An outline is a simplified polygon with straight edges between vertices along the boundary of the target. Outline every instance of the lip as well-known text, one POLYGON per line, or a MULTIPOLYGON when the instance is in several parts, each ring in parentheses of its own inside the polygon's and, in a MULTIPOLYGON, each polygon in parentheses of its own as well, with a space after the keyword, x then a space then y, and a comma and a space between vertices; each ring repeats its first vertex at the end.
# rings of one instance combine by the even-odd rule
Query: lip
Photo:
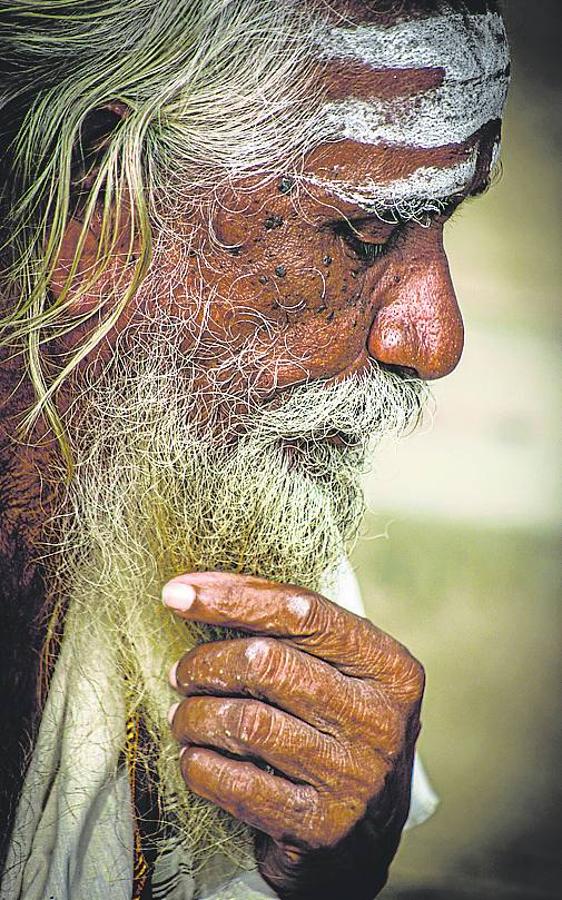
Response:
POLYGON ((355 447, 358 445, 359 441, 348 434, 338 431, 327 435, 325 439, 327 443, 329 443, 341 449, 347 449, 355 447))
POLYGON ((299 454, 306 453, 307 446, 316 441, 319 443, 325 443, 342 450, 350 449, 358 446, 359 440, 351 436, 340 431, 335 430, 315 438, 312 435, 310 439, 292 438, 283 439, 281 443, 284 451, 290 458, 293 462, 299 454))

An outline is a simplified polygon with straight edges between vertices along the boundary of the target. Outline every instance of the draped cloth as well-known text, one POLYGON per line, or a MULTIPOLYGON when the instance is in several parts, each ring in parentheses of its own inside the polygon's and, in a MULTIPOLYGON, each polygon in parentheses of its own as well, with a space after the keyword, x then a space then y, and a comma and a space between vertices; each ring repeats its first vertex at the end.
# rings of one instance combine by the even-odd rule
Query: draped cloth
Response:
MULTIPOLYGON (((32 759, 23 785, 0 892, 1 900, 109 900, 131 900, 139 853, 129 773, 122 757, 127 743, 125 703, 113 651, 101 625, 81 635, 81 644, 64 639, 51 683, 32 759)), ((162 849, 155 863, 152 880, 153 900, 252 900, 276 896, 255 870, 228 876, 226 866, 222 885, 220 863, 197 876, 197 885, 190 873, 188 852, 180 843, 171 843, 162 849)), ((433 813, 438 802, 417 759, 415 764, 410 814, 406 828, 421 823, 433 813)), ((333 589, 324 593, 358 615, 365 615, 356 579, 346 560, 341 566, 333 589)))

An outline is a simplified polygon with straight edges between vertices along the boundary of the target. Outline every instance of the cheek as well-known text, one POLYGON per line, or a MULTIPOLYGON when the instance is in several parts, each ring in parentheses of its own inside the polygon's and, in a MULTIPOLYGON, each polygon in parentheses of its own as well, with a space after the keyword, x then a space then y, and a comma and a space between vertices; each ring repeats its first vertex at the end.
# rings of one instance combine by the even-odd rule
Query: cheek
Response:
POLYGON ((238 221, 221 229, 221 240, 238 241, 230 251, 223 250, 212 267, 222 273, 216 283, 218 294, 215 309, 219 318, 240 333, 248 334, 252 332, 251 310, 256 324, 259 317, 263 318, 262 330, 284 335, 294 327, 316 319, 329 324, 345 311, 355 309, 360 313, 364 308, 363 287, 365 268, 332 231, 308 227, 296 213, 281 215, 265 210, 262 215, 263 220, 252 229, 240 227, 238 221))
POLYGON ((302 381, 304 377, 331 377, 352 367, 365 354, 369 324, 369 306, 365 283, 367 268, 330 228, 319 224, 312 213, 307 216, 292 200, 270 195, 249 207, 252 198, 245 197, 245 212, 224 203, 216 216, 214 227, 217 243, 207 242, 198 262, 205 288, 212 301, 202 340, 206 347, 206 365, 212 366, 218 344, 227 345, 234 354, 250 344, 252 357, 244 356, 245 363, 255 368, 261 388, 267 393, 274 387, 302 381))
POLYGON ((246 339, 255 340, 254 363, 259 374, 259 385, 264 392, 302 381, 303 377, 318 378, 332 377, 352 367, 365 351, 369 326, 369 313, 363 289, 365 273, 354 260, 342 252, 341 242, 332 235, 315 242, 314 248, 308 249, 305 258, 289 253, 290 245, 285 241, 255 241, 252 247, 247 247, 248 256, 247 267, 237 268, 237 280, 223 279, 223 288, 228 287, 230 296, 216 305, 213 315, 215 325, 220 322, 223 333, 227 333, 230 347, 241 346, 246 339))

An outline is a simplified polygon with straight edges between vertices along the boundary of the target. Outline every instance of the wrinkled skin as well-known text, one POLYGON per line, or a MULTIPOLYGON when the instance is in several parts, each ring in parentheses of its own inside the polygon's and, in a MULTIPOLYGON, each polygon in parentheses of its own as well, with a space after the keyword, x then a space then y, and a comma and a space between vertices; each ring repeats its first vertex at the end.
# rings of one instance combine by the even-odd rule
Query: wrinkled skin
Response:
MULTIPOLYGON (((383 886, 407 813, 424 678, 422 666, 397 642, 364 619, 343 611, 326 599, 291 586, 215 573, 185 574, 185 581, 197 586, 197 599, 186 617, 256 632, 257 638, 212 644, 189 652, 180 662, 173 682, 186 698, 173 714, 173 734, 187 748, 180 759, 188 787, 259 830, 256 855, 261 873, 282 898, 373 898, 383 886), (262 771, 255 759, 273 766, 275 774, 262 771)), ((463 328, 442 243, 445 215, 426 228, 413 224, 393 228, 361 212, 355 227, 363 240, 390 245, 387 253, 368 266, 337 231, 341 220, 358 218, 357 211, 337 200, 316 196, 300 199, 300 215, 277 185, 270 185, 238 201, 232 195, 217 216, 216 231, 221 240, 237 250, 229 259, 223 249, 208 275, 229 300, 215 306, 209 339, 241 340, 255 324, 247 309, 255 309, 270 325, 263 328, 263 357, 271 366, 258 374, 264 394, 269 397, 306 378, 337 379, 368 365, 370 359, 417 372, 424 380, 443 376, 455 367, 463 346, 463 328)), ((493 135, 483 135, 481 153, 489 156, 493 135)), ((378 152, 372 148, 372 164, 376 172, 378 152)), ((388 174, 387 154, 380 163, 388 174)), ((480 190, 477 182, 466 193, 480 190)))
MULTIPOLYGON (((172 683, 186 699, 169 711, 174 735, 184 746, 180 764, 188 787, 264 833, 265 839, 257 842, 260 871, 282 897, 371 897, 382 887, 389 853, 395 849, 409 806, 409 782, 424 682, 423 668, 404 647, 366 620, 344 610, 319 595, 290 585, 278 585, 256 578, 218 573, 200 573, 171 582, 195 586, 196 598, 188 610, 175 609, 185 618, 249 630, 257 636, 203 645, 185 655, 171 674, 172 683), (273 770, 263 771, 254 760, 265 762, 273 770), (223 749, 241 761, 220 755, 223 749)), ((177 604, 177 593, 166 601, 177 604)))
POLYGON ((262 373, 260 386, 267 392, 309 379, 341 377, 366 365, 370 356, 383 362, 415 369, 422 378, 437 378, 454 368, 462 351, 462 325, 442 244, 442 220, 434 223, 433 229, 410 223, 398 236, 398 229, 366 215, 362 210, 315 189, 309 196, 301 192, 296 203, 274 183, 247 196, 224 198, 230 211, 218 210, 216 228, 219 239, 235 248, 236 255, 226 259, 223 251, 207 254, 207 263, 222 272, 213 278, 225 300, 212 310, 218 335, 227 330, 234 341, 256 327, 256 318, 248 315, 249 306, 269 324, 269 331, 263 326, 263 357, 269 373, 275 367, 277 379, 262 373), (370 244, 383 245, 393 239, 396 243, 394 251, 371 265, 354 250, 352 229, 349 242, 339 233, 348 218, 361 239, 370 244))
MULTIPOLYGON (((221 343, 235 349, 257 332, 260 338, 260 353, 246 379, 256 380, 264 396, 313 378, 328 379, 343 377, 366 366, 370 359, 415 371, 422 379, 436 379, 449 373, 457 364, 463 347, 463 328, 443 244, 443 227, 453 208, 433 220, 430 228, 414 222, 393 226, 318 187, 292 191, 290 179, 282 179, 256 187, 250 178, 221 193, 212 224, 220 247, 208 240, 205 220, 178 222, 178 228, 187 232, 199 225, 194 247, 202 256, 184 285, 175 284, 172 299, 177 315, 192 315, 194 289, 201 277, 213 294, 211 317, 198 334, 202 366, 214 366, 221 343), (386 252, 372 263, 357 243, 386 247, 386 252)), ((442 150, 424 150, 392 155, 385 149, 370 146, 368 159, 354 159, 355 144, 344 141, 338 145, 320 145, 303 163, 304 174, 327 174, 335 163, 345 163, 345 177, 368 175, 382 182, 401 177, 412 166, 435 166, 444 163, 442 150)), ((64 280, 74 253, 81 226, 72 221, 68 228, 54 280, 55 293, 64 280)), ((98 223, 94 220, 79 267, 88 270, 96 257, 98 223)), ((162 259, 159 274, 163 289, 171 280, 176 258, 162 259)), ((472 146, 473 140, 448 153, 445 164, 461 161, 472 146)), ((496 132, 480 135, 481 157, 489 158, 496 132)), ((480 173, 465 193, 478 192, 488 173, 480 173)), ((119 262, 106 278, 118 278, 119 262)), ((88 294, 80 303, 88 305, 88 294)), ((130 239, 125 231, 123 245, 130 239)))

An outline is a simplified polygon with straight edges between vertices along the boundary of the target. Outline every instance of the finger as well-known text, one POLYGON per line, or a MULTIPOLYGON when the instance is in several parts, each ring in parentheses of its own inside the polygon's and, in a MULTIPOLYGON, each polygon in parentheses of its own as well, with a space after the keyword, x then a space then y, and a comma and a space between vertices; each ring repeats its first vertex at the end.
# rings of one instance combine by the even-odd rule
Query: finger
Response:
POLYGON ((413 683, 417 663, 404 647, 367 620, 345 610, 315 592, 293 585, 279 584, 250 576, 216 572, 199 572, 179 576, 168 582, 163 591, 164 602, 184 618, 283 638, 296 647, 325 660, 347 674, 359 677, 369 677, 392 684, 405 679, 413 683))
POLYGON ((339 731, 344 723, 356 727, 366 720, 373 701, 370 684, 346 677, 334 667, 291 646, 284 641, 273 638, 260 637, 216 642, 200 645, 186 654, 179 662, 175 671, 175 686, 183 695, 216 694, 231 696, 248 696, 258 699, 265 699, 317 728, 339 731))
POLYGON ((267 704, 256 701, 210 697, 194 697, 182 702, 176 710, 172 722, 172 734, 181 743, 196 744, 223 750, 240 757, 257 757, 292 779, 323 787, 333 784, 342 766, 343 753, 341 745, 331 736, 322 734, 305 723, 267 704))
POLYGON ((317 793, 312 786, 291 783, 285 779, 262 770, 252 763, 232 760, 206 748, 189 747, 182 753, 180 764, 185 782, 191 790, 222 808, 236 818, 255 828, 268 834, 275 840, 300 843, 318 839, 321 828, 320 800, 317 793))

